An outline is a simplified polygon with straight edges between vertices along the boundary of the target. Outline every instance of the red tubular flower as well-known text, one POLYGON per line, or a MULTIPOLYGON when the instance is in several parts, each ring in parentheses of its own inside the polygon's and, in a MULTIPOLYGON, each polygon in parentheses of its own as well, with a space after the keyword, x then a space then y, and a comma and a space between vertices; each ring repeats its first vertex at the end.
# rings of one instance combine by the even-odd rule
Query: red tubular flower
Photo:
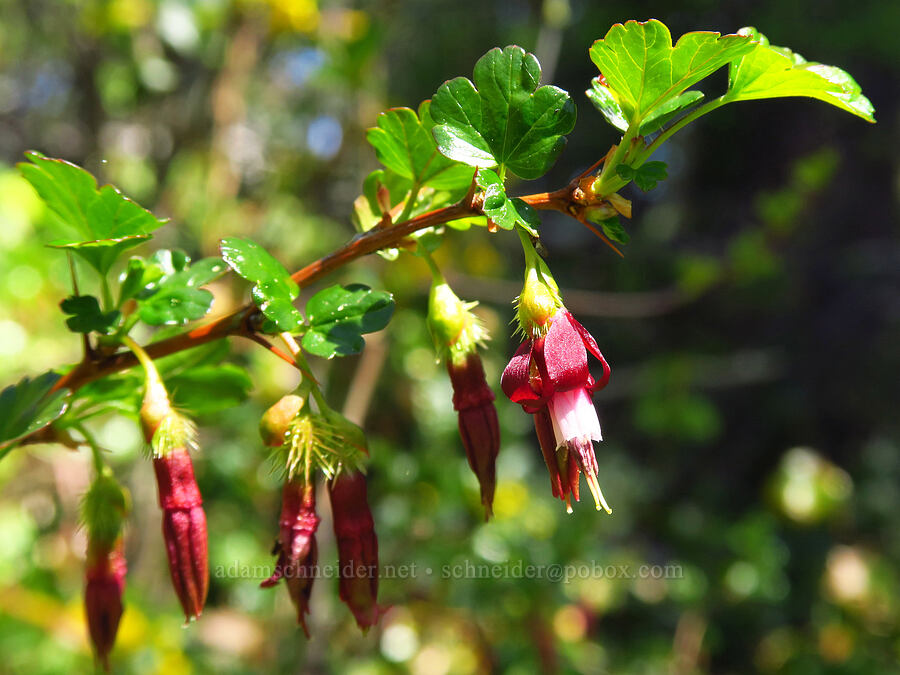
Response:
POLYGON ((339 555, 339 596, 352 612, 359 627, 365 632, 376 623, 383 610, 377 604, 378 577, 379 573, 377 538, 374 529, 374 522, 367 501, 367 490, 364 474, 341 472, 328 484, 333 515, 333 523, 339 555))
POLYGON ((127 567, 122 550, 122 539, 118 539, 111 545, 99 539, 91 538, 88 545, 84 598, 89 633, 96 656, 105 670, 109 670, 108 656, 114 644, 123 610, 122 598, 127 567))
POLYGON ((163 455, 153 459, 158 488, 159 502, 163 512, 163 532, 173 585, 181 603, 187 620, 201 616, 207 595, 209 582, 207 550, 207 525, 200 492, 196 482, 190 457, 184 448, 176 448, 163 455))
POLYGON ((292 601, 297 611, 298 622, 308 638, 310 634, 304 616, 309 613, 309 602, 317 561, 317 549, 315 534, 320 520, 315 511, 315 488, 313 484, 295 480, 289 480, 284 483, 279 539, 275 547, 279 557, 273 575, 261 583, 261 587, 271 587, 284 577, 292 601))
POLYGON ((496 481, 495 465, 500 446, 500 435, 497 414, 493 403, 494 395, 486 381, 481 360, 477 352, 471 351, 458 365, 455 359, 448 359, 447 366, 453 388, 453 407, 458 413, 459 432, 464 445, 469 465, 479 480, 482 502, 487 520, 491 515, 496 481))
POLYGON ((553 494, 570 504, 570 493, 578 500, 579 471, 584 473, 598 509, 602 508, 611 513, 600 490, 597 478, 597 463, 591 441, 602 441, 600 425, 590 394, 605 386, 610 376, 610 369, 592 336, 564 307, 554 313, 544 336, 524 341, 504 371, 501 381, 501 388, 512 401, 520 404, 525 411, 534 415, 536 428, 550 476, 553 494), (600 361, 603 369, 603 376, 595 382, 588 369, 587 355, 588 351, 600 361))

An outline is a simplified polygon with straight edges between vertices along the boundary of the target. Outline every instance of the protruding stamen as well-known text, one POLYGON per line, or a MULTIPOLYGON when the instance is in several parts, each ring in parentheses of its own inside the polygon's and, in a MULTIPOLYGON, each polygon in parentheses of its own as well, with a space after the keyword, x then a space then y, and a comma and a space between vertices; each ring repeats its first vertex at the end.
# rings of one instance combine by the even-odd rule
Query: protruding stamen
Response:
POLYGON ((565 498, 566 507, 566 511, 569 515, 573 513, 573 509, 571 503, 571 497, 568 493, 565 498))
POLYGON ((608 514, 612 515, 612 510, 608 505, 603 495, 596 477, 595 473, 586 473, 586 479, 595 502, 596 510, 605 510, 608 514))

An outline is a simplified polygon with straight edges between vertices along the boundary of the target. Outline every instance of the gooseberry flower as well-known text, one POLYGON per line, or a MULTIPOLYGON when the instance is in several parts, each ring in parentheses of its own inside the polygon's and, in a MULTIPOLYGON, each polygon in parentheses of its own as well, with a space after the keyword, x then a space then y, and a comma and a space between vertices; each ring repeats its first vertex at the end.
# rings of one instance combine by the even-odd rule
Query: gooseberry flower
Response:
POLYGON ((486 519, 490 518, 496 481, 496 460, 500 446, 499 424, 494 403, 494 395, 487 383, 477 347, 487 339, 486 331, 471 309, 478 303, 466 303, 459 299, 434 266, 434 278, 429 297, 428 324, 439 359, 445 362, 453 389, 453 407, 458 413, 459 431, 470 467, 478 479, 486 519))
POLYGON ((521 330, 527 336, 503 372, 500 385, 506 395, 534 417, 536 430, 550 476, 552 493, 566 502, 571 512, 570 494, 579 500, 578 484, 580 473, 584 473, 597 508, 611 513, 597 481, 597 464, 592 442, 603 440, 599 420, 590 395, 608 383, 610 369, 594 339, 563 305, 557 286, 545 264, 537 255, 529 239, 522 236, 527 265, 525 285, 518 301, 518 316, 521 330), (600 362, 603 372, 600 380, 594 380, 588 369, 588 351, 600 362))
POLYGON ((292 601, 297 611, 297 619, 307 637, 310 635, 304 615, 309 614, 309 601, 312 589, 317 561, 317 547, 315 535, 320 520, 315 511, 315 484, 297 480, 287 480, 284 485, 280 521, 280 532, 275 548, 278 558, 273 575, 261 583, 262 588, 274 587, 280 579, 284 578, 292 601))
POLYGON ((367 502, 367 490, 365 477, 361 472, 342 470, 328 484, 339 557, 339 597, 352 611, 359 627, 365 632, 375 624, 384 610, 376 604, 379 579, 378 546, 372 515, 367 502))

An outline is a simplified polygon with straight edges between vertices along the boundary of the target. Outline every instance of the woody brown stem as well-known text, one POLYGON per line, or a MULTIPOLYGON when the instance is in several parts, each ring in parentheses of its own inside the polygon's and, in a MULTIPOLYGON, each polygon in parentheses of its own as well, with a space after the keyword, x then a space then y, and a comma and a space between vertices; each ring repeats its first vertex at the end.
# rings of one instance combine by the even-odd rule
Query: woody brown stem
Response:
MULTIPOLYGON (((357 235, 337 249, 292 274, 291 278, 301 287, 307 286, 356 259, 382 249, 399 245, 406 237, 420 230, 441 225, 450 221, 480 214, 472 190, 456 204, 428 212, 386 228, 376 228, 357 235)), ((259 311, 254 305, 249 304, 233 312, 186 332, 145 346, 145 350, 151 359, 155 359, 231 336, 245 337, 258 343, 259 311)), ((109 355, 86 358, 54 384, 54 391, 64 388, 75 390, 102 377, 134 367, 138 362, 132 350, 123 350, 109 355)), ((538 210, 556 210, 571 216, 583 207, 579 200, 581 192, 576 181, 557 191, 521 196, 522 200, 538 210)))

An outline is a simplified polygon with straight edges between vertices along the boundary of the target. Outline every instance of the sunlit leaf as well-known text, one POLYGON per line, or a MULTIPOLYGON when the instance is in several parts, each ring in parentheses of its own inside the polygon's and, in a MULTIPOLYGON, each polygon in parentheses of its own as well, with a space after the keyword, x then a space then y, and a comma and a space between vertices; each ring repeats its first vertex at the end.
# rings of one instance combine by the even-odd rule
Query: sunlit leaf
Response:
POLYGON ((836 67, 806 61, 803 57, 787 48, 770 45, 767 38, 754 28, 743 28, 740 33, 758 42, 753 50, 732 64, 729 69, 729 86, 724 98, 728 101, 732 101, 799 96, 815 98, 840 108, 871 122, 875 122, 872 103, 861 92, 861 88, 848 73, 836 67))
POLYGON ((315 355, 328 358, 359 353, 366 346, 362 335, 384 329, 393 314, 394 302, 391 294, 383 291, 375 291, 363 285, 354 284, 347 286, 337 285, 324 289, 312 297, 307 304, 306 311, 310 327, 302 341, 303 348, 315 355))
POLYGON ((220 240, 220 249, 223 259, 243 278, 254 283, 251 296, 264 315, 273 322, 279 331, 295 332, 303 323, 302 314, 291 304, 299 293, 299 288, 283 265, 256 242, 246 238, 231 237, 220 240))
POLYGON ((476 179, 477 185, 484 190, 482 212, 501 229, 511 230, 518 224, 527 229, 531 233, 537 236, 537 231, 540 221, 536 211, 521 199, 517 198, 511 199, 507 197, 503 183, 495 172, 489 169, 479 169, 476 179))
MULTIPOLYGON (((753 49, 752 37, 745 35, 721 35, 715 32, 696 31, 683 35, 673 47, 670 32, 664 24, 655 19, 644 22, 630 21, 612 26, 604 38, 596 41, 590 49, 590 57, 605 78, 611 96, 620 107, 622 117, 630 123, 639 123, 645 120, 650 112, 728 63, 753 49)), ((612 122, 618 118, 611 108, 607 117, 612 122)), ((599 92, 598 98, 602 98, 604 92, 599 92)))
POLYGON ((103 275, 123 251, 151 237, 150 233, 165 223, 165 219, 159 219, 110 185, 99 187, 94 177, 84 169, 60 159, 47 158, 39 152, 29 151, 26 156, 30 163, 24 161, 18 165, 22 174, 32 185, 50 209, 59 218, 60 238, 50 244, 55 247, 67 248, 85 259, 103 275))
POLYGON ((433 133, 440 152, 451 159, 476 167, 508 169, 522 178, 531 179, 540 177, 551 167, 566 143, 565 137, 573 128, 576 116, 575 107, 567 92, 553 86, 538 87, 541 71, 537 59, 518 46, 509 46, 504 49, 494 48, 478 60, 473 73, 474 83, 463 76, 444 83, 433 97, 430 111, 436 123, 433 133))

